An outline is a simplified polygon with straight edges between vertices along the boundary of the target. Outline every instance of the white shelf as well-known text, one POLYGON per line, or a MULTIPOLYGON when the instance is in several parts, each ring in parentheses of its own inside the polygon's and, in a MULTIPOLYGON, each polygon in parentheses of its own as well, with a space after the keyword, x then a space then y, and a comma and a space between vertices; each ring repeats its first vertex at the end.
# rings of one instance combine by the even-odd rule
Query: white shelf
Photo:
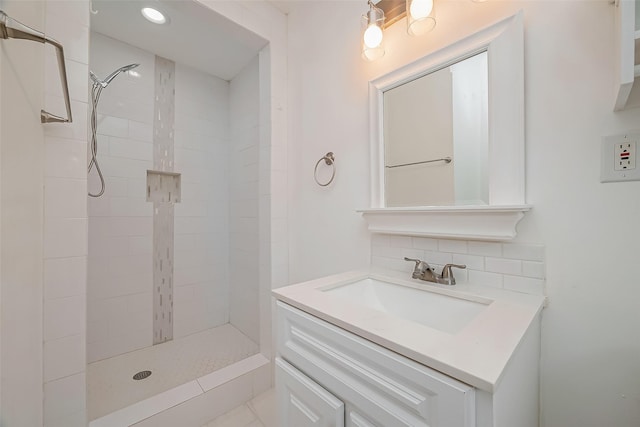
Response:
POLYGON ((531 209, 531 205, 513 205, 509 206, 465 206, 390 208, 377 208, 358 210, 368 223, 368 229, 374 233, 392 234, 472 240, 507 241, 512 240, 516 235, 516 225, 524 217, 524 213, 531 209))
MULTIPOLYGON (((616 59, 615 90, 614 111, 619 111, 629 107, 637 107, 639 95, 638 93, 631 94, 635 79, 639 74, 636 66, 640 63, 640 30, 636 30, 635 25, 635 16, 636 2, 633 0, 620 0, 615 3, 616 13, 616 39, 618 55, 616 59)), ((640 92, 640 82, 633 92, 640 92)))

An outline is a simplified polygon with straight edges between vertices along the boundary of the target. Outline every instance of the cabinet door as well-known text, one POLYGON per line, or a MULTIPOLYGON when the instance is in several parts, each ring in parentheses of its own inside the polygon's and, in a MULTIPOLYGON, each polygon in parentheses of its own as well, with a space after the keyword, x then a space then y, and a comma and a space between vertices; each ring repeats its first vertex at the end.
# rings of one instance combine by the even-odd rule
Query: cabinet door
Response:
POLYGON ((338 399, 284 360, 276 357, 276 387, 281 427, 344 427, 344 404, 338 399))
POLYGON ((337 395, 345 402, 356 407, 361 417, 351 420, 351 413, 347 415, 349 425, 367 425, 360 419, 386 427, 475 427, 475 390, 470 386, 399 355, 351 333, 278 301, 278 354, 337 395))

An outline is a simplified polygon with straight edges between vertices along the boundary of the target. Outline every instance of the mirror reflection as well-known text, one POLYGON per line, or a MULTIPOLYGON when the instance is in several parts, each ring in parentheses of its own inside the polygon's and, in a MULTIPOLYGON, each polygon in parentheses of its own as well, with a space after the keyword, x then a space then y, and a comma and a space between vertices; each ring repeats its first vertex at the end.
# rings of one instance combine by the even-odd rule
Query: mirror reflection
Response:
POLYGON ((387 207, 467 205, 487 205, 489 200, 488 165, 488 78, 487 55, 486 51, 384 92, 383 99, 383 116, 385 203, 387 207))

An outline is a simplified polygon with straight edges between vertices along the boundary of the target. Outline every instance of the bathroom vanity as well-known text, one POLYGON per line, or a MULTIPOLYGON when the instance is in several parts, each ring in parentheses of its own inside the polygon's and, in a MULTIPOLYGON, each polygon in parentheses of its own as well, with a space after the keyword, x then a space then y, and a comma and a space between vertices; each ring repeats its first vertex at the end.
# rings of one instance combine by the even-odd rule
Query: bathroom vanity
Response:
POLYGON ((533 427, 538 425, 538 370, 540 346, 540 314, 545 298, 472 285, 444 286, 403 278, 392 272, 359 271, 340 274, 278 289, 273 292, 277 300, 277 341, 276 380, 280 425, 293 427, 316 426, 354 426, 533 427))

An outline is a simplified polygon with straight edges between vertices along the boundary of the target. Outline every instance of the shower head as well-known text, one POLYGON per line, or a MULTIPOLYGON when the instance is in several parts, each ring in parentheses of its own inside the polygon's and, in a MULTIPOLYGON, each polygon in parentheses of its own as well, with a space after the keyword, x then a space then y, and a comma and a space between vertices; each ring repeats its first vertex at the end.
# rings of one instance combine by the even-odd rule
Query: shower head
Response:
POLYGON ((104 88, 118 75, 123 72, 125 72, 135 68, 139 66, 139 64, 130 64, 122 67, 116 70, 109 75, 103 80, 100 80, 94 73, 90 71, 90 76, 95 85, 100 85, 104 88))

